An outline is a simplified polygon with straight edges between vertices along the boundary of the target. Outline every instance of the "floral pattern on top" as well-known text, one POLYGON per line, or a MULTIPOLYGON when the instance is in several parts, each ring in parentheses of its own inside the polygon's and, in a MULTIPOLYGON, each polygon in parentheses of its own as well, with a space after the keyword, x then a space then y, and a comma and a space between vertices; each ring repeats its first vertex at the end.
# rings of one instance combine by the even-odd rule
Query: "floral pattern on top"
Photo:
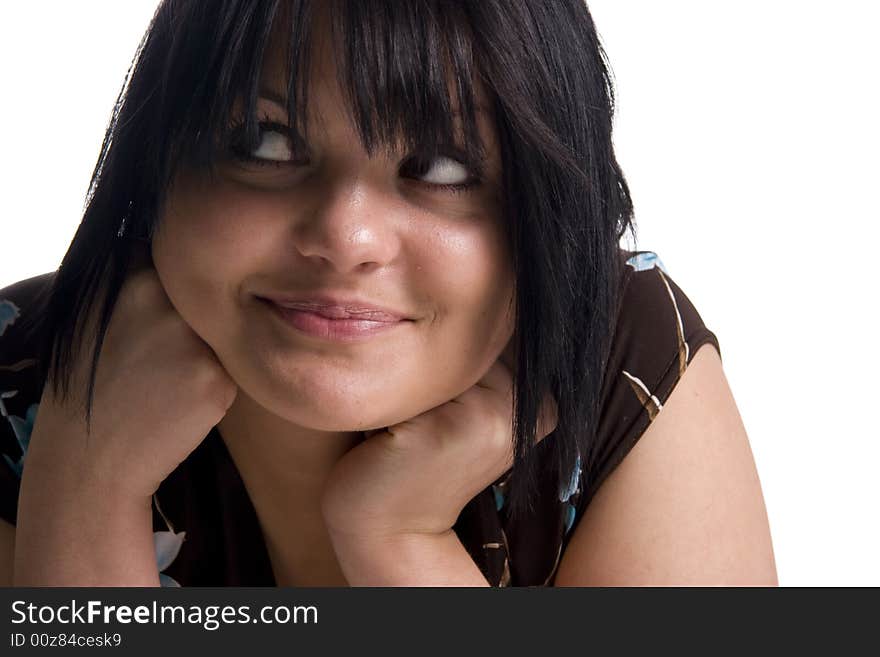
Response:
MULTIPOLYGON (((678 354, 679 376, 683 374, 688 364, 690 353, 688 342, 686 341, 683 322, 676 298, 670 286, 668 279, 668 272, 655 252, 643 252, 628 259, 626 264, 632 267, 637 271, 646 271, 656 268, 657 273, 662 281, 674 312, 678 354)), ((663 403, 649 390, 647 385, 637 376, 623 369, 622 374, 628 379, 633 391, 649 415, 650 420, 654 419, 663 407, 663 403)))
POLYGON ((655 267, 659 269, 668 276, 668 272, 657 254, 653 252, 648 251, 641 252, 629 258, 625 264, 637 271, 646 271, 655 267))
POLYGON ((0 300, 0 337, 4 334, 7 328, 13 324, 20 314, 20 310, 11 300, 0 300))

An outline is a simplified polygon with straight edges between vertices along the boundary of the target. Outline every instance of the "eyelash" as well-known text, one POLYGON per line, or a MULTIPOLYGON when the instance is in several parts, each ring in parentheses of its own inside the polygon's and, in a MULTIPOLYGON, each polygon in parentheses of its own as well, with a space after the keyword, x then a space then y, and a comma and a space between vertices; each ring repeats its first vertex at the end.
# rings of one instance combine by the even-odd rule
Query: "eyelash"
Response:
MULTIPOLYGON (((227 151, 234 159, 261 167, 272 167, 276 169, 291 165, 301 164, 300 162, 271 160, 255 157, 237 146, 238 141, 244 126, 244 120, 239 120, 230 125, 227 132, 227 151)), ((455 184, 441 184, 418 181, 423 186, 439 191, 460 194, 479 186, 482 182, 481 178, 472 175, 466 182, 455 184)), ((258 122, 260 130, 272 131, 289 136, 289 127, 267 118, 258 122)), ((413 161, 420 165, 430 164, 433 159, 440 156, 447 157, 461 163, 461 156, 456 153, 439 153, 433 156, 413 156, 406 161, 413 161)))

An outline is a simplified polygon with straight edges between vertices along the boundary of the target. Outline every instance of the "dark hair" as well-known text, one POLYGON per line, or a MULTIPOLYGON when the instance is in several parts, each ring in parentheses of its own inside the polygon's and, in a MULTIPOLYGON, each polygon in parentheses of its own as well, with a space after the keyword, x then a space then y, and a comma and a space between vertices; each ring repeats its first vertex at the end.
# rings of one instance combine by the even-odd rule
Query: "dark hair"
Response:
MULTIPOLYGON (((72 367, 82 344, 83 320, 95 302, 101 302, 85 410, 89 423, 98 356, 117 299, 138 243, 130 235, 151 239, 174 172, 181 163, 210 167, 235 98, 244 100, 244 134, 254 143, 259 133, 255 105, 264 51, 276 24, 287 41, 289 68, 288 111, 295 144, 304 130, 312 19, 316 7, 328 8, 341 54, 339 61, 341 84, 363 145, 368 152, 397 138, 418 146, 452 140, 448 72, 452 73, 470 159, 478 162, 480 146, 474 113, 474 80, 479 77, 492 103, 499 134, 503 172, 502 211, 516 278, 516 377, 514 385, 514 464, 510 480, 508 513, 516 515, 530 508, 537 477, 553 476, 560 485, 567 484, 578 458, 586 456, 597 429, 599 396, 619 304, 620 241, 628 230, 636 237, 629 189, 614 155, 611 135, 614 94, 607 60, 584 0, 414 0, 391 3, 384 0, 230 0, 165 0, 158 8, 140 44, 114 108, 88 192, 84 216, 54 278, 41 331, 45 331, 39 367, 42 382, 50 378, 56 395, 68 396, 72 367), (540 402, 548 390, 558 403, 558 426, 553 434, 532 450, 540 402), (116 238, 124 216, 126 239, 116 238)), ((592 464, 581 461, 587 477, 592 464)))

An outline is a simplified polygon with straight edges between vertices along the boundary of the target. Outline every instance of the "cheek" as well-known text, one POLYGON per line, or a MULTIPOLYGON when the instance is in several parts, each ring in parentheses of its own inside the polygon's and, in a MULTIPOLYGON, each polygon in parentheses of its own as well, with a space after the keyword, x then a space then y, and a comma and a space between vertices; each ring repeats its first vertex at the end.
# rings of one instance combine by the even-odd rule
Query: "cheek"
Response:
POLYGON ((228 326, 239 300, 241 282, 253 271, 258 271, 263 256, 277 240, 271 229, 273 217, 283 216, 273 204, 255 202, 220 186, 214 186, 209 190, 203 190, 197 185, 190 185, 183 191, 170 194, 166 210, 153 241, 153 260, 158 274, 173 305, 194 330, 213 346, 223 340, 222 326, 228 326), (262 222, 258 230, 255 225, 257 221, 262 222))
POLYGON ((177 185, 169 196, 169 202, 157 236, 164 255, 185 259, 192 270, 219 273, 237 269, 251 256, 259 253, 262 245, 271 245, 275 237, 270 230, 275 217, 284 217, 284 210, 265 195, 248 194, 233 185, 210 183, 197 179, 187 179, 177 185))
POLYGON ((509 256, 500 231, 479 225, 475 228, 452 230, 435 234, 433 239, 420 241, 426 246, 417 259, 425 280, 425 289, 433 290, 436 314, 428 336, 436 353, 444 354, 432 360, 439 374, 458 379, 458 386, 483 374, 508 343, 513 331, 513 309, 510 305, 514 290, 514 276, 509 256))

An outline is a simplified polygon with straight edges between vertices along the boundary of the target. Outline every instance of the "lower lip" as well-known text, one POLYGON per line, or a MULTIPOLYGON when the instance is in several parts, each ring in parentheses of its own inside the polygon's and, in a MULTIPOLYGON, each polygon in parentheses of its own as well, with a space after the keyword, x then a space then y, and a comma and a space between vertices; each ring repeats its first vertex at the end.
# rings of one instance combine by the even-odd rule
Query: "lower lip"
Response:
POLYGON ((332 319, 310 312, 282 307, 268 300, 259 298, 259 300, 270 307, 274 314, 288 325, 301 332, 310 336, 333 342, 358 342, 375 336, 410 322, 412 320, 403 320, 391 322, 384 322, 355 319, 332 319))

